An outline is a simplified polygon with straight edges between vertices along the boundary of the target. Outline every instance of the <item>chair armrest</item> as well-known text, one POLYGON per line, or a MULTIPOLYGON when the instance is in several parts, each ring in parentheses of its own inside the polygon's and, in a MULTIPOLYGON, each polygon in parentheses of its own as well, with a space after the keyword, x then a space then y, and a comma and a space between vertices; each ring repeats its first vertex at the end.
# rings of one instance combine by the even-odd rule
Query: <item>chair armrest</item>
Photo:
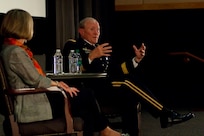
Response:
POLYGON ((57 87, 51 87, 49 88, 29 88, 15 89, 8 89, 8 94, 13 95, 19 95, 34 94, 41 93, 56 92, 62 92, 62 90, 57 87))
POLYGON ((31 94, 42 93, 50 91, 45 88, 26 88, 24 89, 10 89, 8 90, 8 94, 13 95, 20 95, 31 94))

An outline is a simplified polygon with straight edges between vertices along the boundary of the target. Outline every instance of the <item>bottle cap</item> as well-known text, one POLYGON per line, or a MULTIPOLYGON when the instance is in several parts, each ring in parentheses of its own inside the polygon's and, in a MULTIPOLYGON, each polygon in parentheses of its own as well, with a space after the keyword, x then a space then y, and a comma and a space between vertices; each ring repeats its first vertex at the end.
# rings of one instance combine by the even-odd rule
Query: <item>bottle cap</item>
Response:
POLYGON ((60 52, 60 49, 56 49, 56 52, 60 52))

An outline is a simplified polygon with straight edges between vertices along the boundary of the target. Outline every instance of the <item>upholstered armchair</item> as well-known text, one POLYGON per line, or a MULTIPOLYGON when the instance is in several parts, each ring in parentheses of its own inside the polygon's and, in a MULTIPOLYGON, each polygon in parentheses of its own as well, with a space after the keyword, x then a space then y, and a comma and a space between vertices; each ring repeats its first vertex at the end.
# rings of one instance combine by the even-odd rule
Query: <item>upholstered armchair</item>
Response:
POLYGON ((64 94, 64 105, 64 109, 58 109, 64 111, 64 116, 48 120, 38 121, 26 123, 19 123, 16 119, 14 112, 14 108, 13 97, 18 95, 22 95, 44 93, 63 93, 60 91, 49 91, 45 89, 42 88, 36 89, 31 88, 25 89, 20 90, 22 91, 11 89, 10 88, 7 81, 7 77, 3 66, 2 61, 0 61, 0 84, 1 106, 1 114, 3 114, 5 118, 4 122, 3 123, 4 132, 6 136, 18 136, 39 135, 70 135, 83 136, 83 130, 82 132, 83 124, 83 120, 80 118, 72 118, 69 107, 69 99, 64 94))

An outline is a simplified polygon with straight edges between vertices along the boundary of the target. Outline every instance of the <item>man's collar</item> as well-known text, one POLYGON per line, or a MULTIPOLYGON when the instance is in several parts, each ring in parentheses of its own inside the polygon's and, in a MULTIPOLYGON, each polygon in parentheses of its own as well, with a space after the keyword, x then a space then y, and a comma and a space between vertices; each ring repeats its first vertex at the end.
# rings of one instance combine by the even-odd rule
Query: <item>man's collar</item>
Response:
POLYGON ((88 44, 93 46, 96 47, 96 45, 95 44, 91 44, 90 42, 85 39, 83 39, 84 41, 88 43, 88 44))

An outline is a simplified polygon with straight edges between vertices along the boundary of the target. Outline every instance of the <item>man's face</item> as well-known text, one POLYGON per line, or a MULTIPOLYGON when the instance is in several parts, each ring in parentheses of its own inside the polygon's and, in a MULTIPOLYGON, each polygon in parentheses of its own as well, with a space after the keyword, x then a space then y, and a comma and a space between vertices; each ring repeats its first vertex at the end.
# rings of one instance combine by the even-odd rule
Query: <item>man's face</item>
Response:
POLYGON ((80 28, 79 31, 80 34, 82 38, 86 40, 92 44, 96 44, 98 41, 100 34, 100 27, 98 22, 96 21, 88 21, 85 23, 85 27, 84 28, 80 28))

